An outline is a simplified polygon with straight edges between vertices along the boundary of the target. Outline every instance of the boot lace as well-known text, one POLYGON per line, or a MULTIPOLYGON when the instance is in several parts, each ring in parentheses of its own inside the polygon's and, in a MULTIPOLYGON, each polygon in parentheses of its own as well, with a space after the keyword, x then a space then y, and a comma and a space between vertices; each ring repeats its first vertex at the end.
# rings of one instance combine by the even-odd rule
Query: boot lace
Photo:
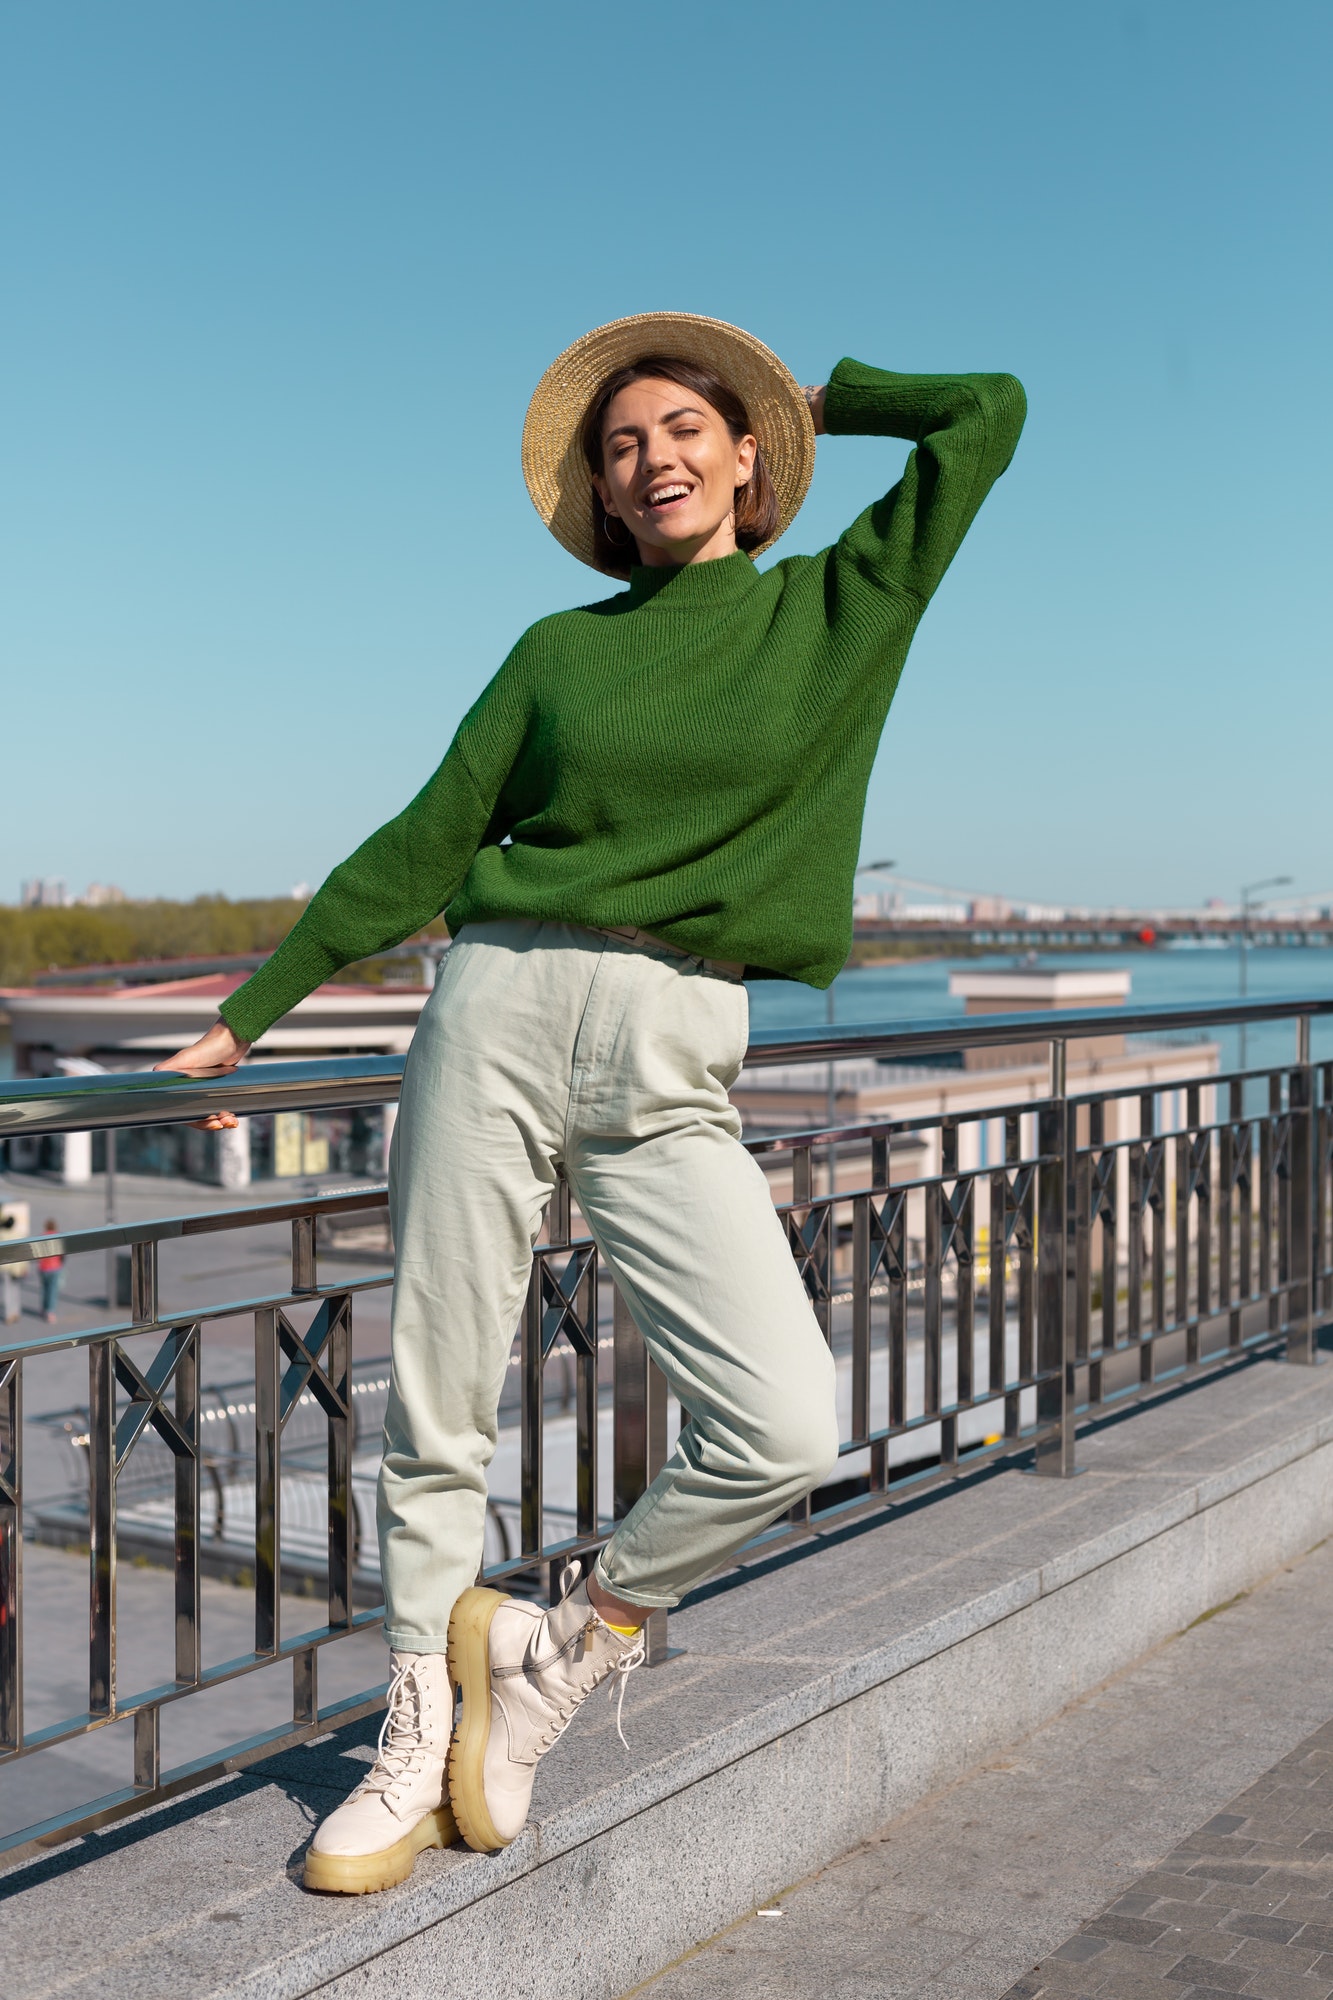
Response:
POLYGON ((637 1668, 645 1664, 647 1656, 645 1628, 641 1627, 633 1644, 617 1663, 614 1672, 614 1684, 607 1692, 616 1702, 616 1720, 617 1732, 624 1747, 628 1750, 629 1746, 622 1727, 623 1704, 629 1674, 637 1668))
POLYGON ((421 1714, 424 1692, 418 1679, 416 1660, 410 1659, 396 1670, 387 1689, 385 1718, 379 1733, 375 1764, 357 1789, 358 1796, 376 1792, 386 1793, 412 1773, 414 1761, 425 1746, 421 1724, 421 1714))
MULTIPOLYGON (((614 1680, 607 1693, 616 1703, 616 1728, 623 1746, 629 1748, 622 1724, 624 1697, 629 1674, 647 1661, 645 1627, 640 1627, 636 1637, 619 1659, 603 1664, 584 1687, 576 1690, 571 1697, 558 1711, 552 1723, 539 1739, 536 1747, 539 1755, 546 1753, 569 1726, 582 1701, 610 1674, 614 1680)), ((570 1562, 561 1573, 560 1596, 562 1602, 579 1578, 579 1568, 570 1562)), ((592 1636, 603 1621, 592 1611, 583 1630, 583 1637, 592 1636)))

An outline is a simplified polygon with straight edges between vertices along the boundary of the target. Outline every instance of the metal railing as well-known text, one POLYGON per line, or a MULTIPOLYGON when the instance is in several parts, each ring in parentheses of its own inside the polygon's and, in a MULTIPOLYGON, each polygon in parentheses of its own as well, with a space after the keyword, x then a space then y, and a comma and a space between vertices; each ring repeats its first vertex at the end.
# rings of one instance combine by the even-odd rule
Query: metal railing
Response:
MULTIPOLYGON (((1311 1020, 1333 1014, 1333 1001, 1296 998, 1243 1005, 1063 1011, 753 1037, 748 1067, 876 1056, 897 1064, 967 1048, 1049 1044, 1049 1089, 1038 1099, 750 1140, 771 1181, 788 1242, 838 1366, 844 1416, 841 1477, 757 1538, 751 1552, 1022 1450, 1049 1476, 1073 1472, 1077 1421, 1253 1350, 1284 1344, 1289 1360, 1313 1361, 1320 1317, 1333 1299, 1329 1217, 1333 1190, 1333 1064, 1311 1062, 1311 1020), (1067 1047, 1082 1037, 1285 1021, 1296 1023, 1293 1062, 1249 1072, 1068 1093, 1067 1047)), ((10 1859, 111 1820, 377 1707, 383 1688, 328 1707, 318 1699, 321 1649, 382 1621, 382 1607, 355 1608, 353 1313, 357 1295, 392 1284, 390 1268, 326 1282, 320 1272, 320 1220, 384 1208, 383 1186, 5 1243, 5 1261, 127 1248, 132 1271, 129 1319, 0 1345, 0 1768, 123 1718, 133 1718, 132 1784, 0 1842, 10 1859), (88 1353, 88 1708, 36 1731, 24 1729, 22 1636, 23 1374, 25 1360, 72 1347, 88 1353), (254 1646, 238 1658, 205 1667, 201 1644, 201 1478, 209 1469, 201 1362, 210 1327, 252 1315, 256 1366, 242 1445, 252 1479, 254 1646), (116 1661, 117 1496, 150 1433, 170 1456, 175 1678, 132 1691, 119 1686, 116 1661), (179 1313, 160 1309, 159 1254, 164 1243, 278 1223, 291 1228, 290 1283, 281 1290, 179 1313), (294 1675, 291 1721, 188 1765, 164 1770, 159 1739, 164 1707, 287 1659, 294 1675), (291 1636, 282 1631, 284 1438, 311 1480, 311 1403, 323 1417, 325 1621, 291 1636)), ((561 1181, 552 1200, 516 1339, 511 1396, 522 1453, 514 1550, 484 1567, 487 1580, 546 1587, 570 1556, 590 1557, 666 1460, 672 1415, 666 1388, 561 1181), (553 1407, 546 1371, 556 1351, 572 1375, 576 1486, 569 1514, 546 1503, 543 1459, 553 1407), (609 1444, 610 1494, 599 1491, 599 1439, 609 1444)), ((188 1079, 157 1072, 0 1085, 0 1138, 199 1118, 223 1106, 240 1114, 381 1104, 397 1097, 401 1058, 262 1064, 226 1077, 188 1079)), ((650 1659, 668 1657, 665 1612, 650 1624, 650 1659)))

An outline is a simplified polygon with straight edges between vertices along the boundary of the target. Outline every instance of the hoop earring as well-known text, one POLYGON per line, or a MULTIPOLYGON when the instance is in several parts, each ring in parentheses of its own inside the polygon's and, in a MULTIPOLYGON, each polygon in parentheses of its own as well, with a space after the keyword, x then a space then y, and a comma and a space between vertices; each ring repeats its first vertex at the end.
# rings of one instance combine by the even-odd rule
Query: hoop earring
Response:
MULTIPOLYGON (((613 520, 619 520, 619 517, 612 517, 603 509, 603 533, 606 540, 612 548, 627 548, 634 539, 626 527, 624 540, 618 542, 611 532, 611 524, 613 520)), ((620 521, 622 528, 626 525, 620 521)))

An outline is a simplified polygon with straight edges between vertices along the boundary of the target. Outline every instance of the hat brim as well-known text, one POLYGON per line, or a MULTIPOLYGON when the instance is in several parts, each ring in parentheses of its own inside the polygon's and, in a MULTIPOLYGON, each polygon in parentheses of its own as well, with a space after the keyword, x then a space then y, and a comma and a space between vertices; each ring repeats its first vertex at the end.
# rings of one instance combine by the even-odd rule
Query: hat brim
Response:
POLYGON ((730 385, 744 402, 778 502, 779 524, 774 536, 750 554, 759 555, 783 534, 802 504, 813 473, 817 441, 813 421, 803 391, 780 359, 756 337, 726 322, 695 314, 656 312, 621 318, 590 331, 560 354, 543 375, 529 403, 522 439, 523 472, 530 496, 545 524, 572 555, 605 573, 624 577, 629 567, 613 569, 597 560, 594 543, 591 476, 582 447, 581 432, 588 410, 610 375, 646 356, 659 355, 708 367, 730 385))

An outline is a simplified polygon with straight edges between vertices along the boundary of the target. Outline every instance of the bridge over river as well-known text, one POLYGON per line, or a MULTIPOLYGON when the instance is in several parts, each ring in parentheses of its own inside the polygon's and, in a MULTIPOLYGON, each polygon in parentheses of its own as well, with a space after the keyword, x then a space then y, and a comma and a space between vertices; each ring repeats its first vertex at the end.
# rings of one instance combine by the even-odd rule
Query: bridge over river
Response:
POLYGON ((1248 921, 1238 912, 1137 912, 1124 910, 1086 911, 1037 916, 960 913, 959 917, 915 916, 910 907, 892 915, 857 917, 853 934, 858 945, 935 944, 946 953, 970 946, 1001 949, 1118 948, 1186 943, 1219 949, 1245 941, 1254 946, 1327 946, 1333 942, 1333 914, 1324 912, 1295 916, 1256 915, 1251 911, 1248 921))

